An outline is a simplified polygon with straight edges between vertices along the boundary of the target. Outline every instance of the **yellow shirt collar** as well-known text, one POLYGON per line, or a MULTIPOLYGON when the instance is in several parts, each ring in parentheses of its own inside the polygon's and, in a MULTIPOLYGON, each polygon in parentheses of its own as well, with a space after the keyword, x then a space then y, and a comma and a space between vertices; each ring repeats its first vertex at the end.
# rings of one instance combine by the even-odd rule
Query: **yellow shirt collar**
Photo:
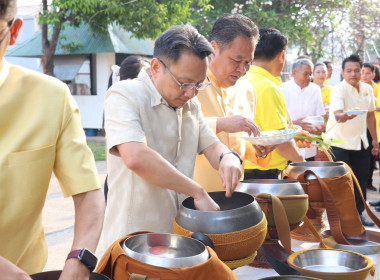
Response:
POLYGON ((2 86, 6 79, 9 73, 10 66, 9 62, 8 64, 4 58, 3 57, 2 63, 2 67, 0 71, 0 87, 2 86))
POLYGON ((270 72, 265 69, 261 67, 256 65, 252 65, 249 70, 249 72, 259 74, 269 79, 277 85, 277 86, 281 84, 282 82, 281 78, 280 76, 276 77, 273 76, 270 72))

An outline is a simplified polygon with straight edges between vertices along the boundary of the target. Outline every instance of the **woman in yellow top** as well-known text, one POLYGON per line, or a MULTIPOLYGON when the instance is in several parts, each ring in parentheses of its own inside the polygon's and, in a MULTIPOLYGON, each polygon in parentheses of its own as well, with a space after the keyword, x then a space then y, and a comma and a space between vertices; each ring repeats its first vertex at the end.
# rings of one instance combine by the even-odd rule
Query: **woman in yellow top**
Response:
POLYGON ((327 115, 328 117, 328 112, 330 101, 330 94, 332 89, 333 88, 324 82, 327 80, 327 68, 325 64, 319 62, 314 65, 313 76, 313 82, 318 85, 321 89, 322 98, 325 109, 327 115))

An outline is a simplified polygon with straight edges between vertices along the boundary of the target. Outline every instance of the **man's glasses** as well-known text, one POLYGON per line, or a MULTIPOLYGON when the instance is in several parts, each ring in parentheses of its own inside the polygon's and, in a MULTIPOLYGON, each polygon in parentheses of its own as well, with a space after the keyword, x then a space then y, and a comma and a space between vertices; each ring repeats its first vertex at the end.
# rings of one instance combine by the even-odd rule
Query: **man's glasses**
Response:
POLYGON ((180 83, 171 72, 164 62, 160 59, 158 59, 163 65, 173 79, 178 85, 180 89, 180 90, 187 91, 193 90, 194 88, 197 90, 203 90, 208 87, 211 83, 211 82, 207 76, 207 81, 200 83, 180 83))
POLYGON ((4 36, 3 37, 0 41, 0 46, 5 39, 9 31, 10 31, 13 24, 16 18, 12 19, 12 20, 8 22, 8 24, 6 28, 7 28, 7 31, 6 31, 4 36))

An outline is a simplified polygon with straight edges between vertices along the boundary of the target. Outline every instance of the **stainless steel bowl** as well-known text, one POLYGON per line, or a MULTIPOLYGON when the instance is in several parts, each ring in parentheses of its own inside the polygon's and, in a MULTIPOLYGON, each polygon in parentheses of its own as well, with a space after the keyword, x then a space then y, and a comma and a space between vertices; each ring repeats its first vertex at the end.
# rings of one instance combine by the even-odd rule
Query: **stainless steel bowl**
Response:
MULTIPOLYGON (((290 163, 285 170, 285 173, 289 178, 296 179, 299 175, 307 170, 311 170, 312 171, 321 178, 326 178, 343 176, 348 172, 346 168, 343 163, 332 162, 322 161, 313 161, 311 162, 304 162, 290 163)), ((317 178, 312 174, 305 174, 305 179, 311 180, 317 178)))
POLYGON ((271 179, 253 179, 241 181, 238 187, 237 191, 247 193, 251 195, 257 195, 260 193, 269 193, 277 196, 288 195, 296 195, 305 194, 305 193, 301 185, 298 181, 287 180, 271 179))
MULTIPOLYGON (((350 245, 340 244, 336 244, 334 248, 337 249, 347 250, 355 252, 366 255, 376 254, 380 253, 380 232, 371 230, 366 230, 364 234, 357 236, 346 236, 346 239, 352 244, 350 245)), ((324 235, 331 236, 330 230, 327 230, 322 233, 324 235)))
POLYGON ((204 262, 208 260, 209 254, 206 246, 199 241, 195 239, 183 236, 172 234, 142 233, 132 236, 126 239, 123 244, 123 249, 128 256, 141 262, 152 265, 162 267, 190 267, 204 262))
POLYGON ((373 265, 373 261, 369 258, 363 255, 345 250, 323 249, 313 249, 293 253, 293 254, 288 257, 288 261, 289 265, 297 270, 302 274, 308 276, 317 277, 328 280, 331 279, 335 280, 346 279, 365 279, 373 265))
POLYGON ((255 198, 248 194, 241 192, 234 192, 230 198, 225 198, 225 192, 221 191, 216 192, 210 192, 209 194, 214 201, 220 206, 221 211, 200 211, 195 209, 193 198, 190 197, 184 200, 180 207, 175 221, 182 227, 193 232, 200 232, 208 234, 217 234, 233 232, 249 228, 259 223, 263 217, 263 213, 255 198))

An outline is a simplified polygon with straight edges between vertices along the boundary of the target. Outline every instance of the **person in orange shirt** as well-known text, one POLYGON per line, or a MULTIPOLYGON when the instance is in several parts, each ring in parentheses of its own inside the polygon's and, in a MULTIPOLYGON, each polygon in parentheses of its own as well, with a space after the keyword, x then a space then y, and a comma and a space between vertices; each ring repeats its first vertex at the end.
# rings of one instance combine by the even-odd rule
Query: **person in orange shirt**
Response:
MULTIPOLYGON (((247 159, 263 166, 268 164, 271 157, 268 153, 275 147, 254 147, 240 138, 243 132, 256 136, 260 134, 259 129, 254 120, 256 99, 253 87, 247 81, 239 80, 248 70, 253 58, 256 44, 259 38, 259 31, 257 27, 248 17, 238 14, 232 14, 221 17, 215 22, 209 37, 214 53, 210 60, 207 74, 211 81, 211 85, 198 93, 197 97, 201 105, 202 111, 209 125, 222 143, 229 147, 231 151, 236 152, 243 160, 247 159)), ((213 170, 204 156, 200 154, 196 160, 194 179, 208 191, 223 190, 223 186, 217 172, 213 170)))

